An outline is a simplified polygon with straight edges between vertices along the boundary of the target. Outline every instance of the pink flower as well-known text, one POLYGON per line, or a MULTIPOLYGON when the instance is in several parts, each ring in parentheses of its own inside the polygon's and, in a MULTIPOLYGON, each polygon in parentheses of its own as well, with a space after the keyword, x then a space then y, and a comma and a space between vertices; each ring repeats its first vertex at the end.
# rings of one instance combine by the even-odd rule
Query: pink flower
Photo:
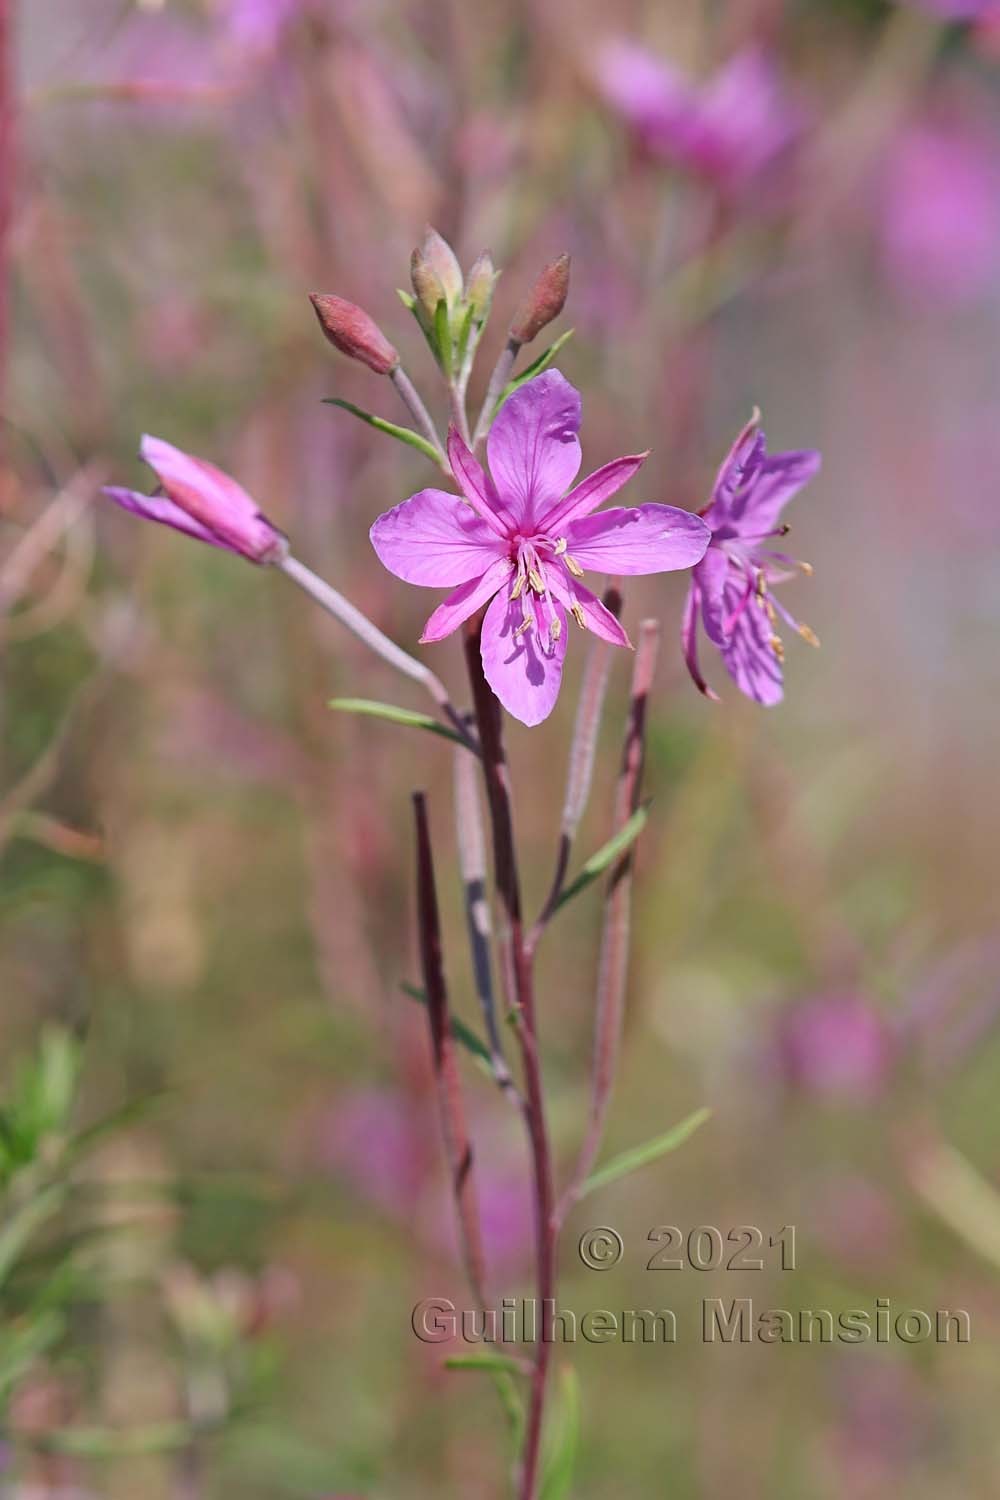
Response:
POLYGON ((891 277, 910 294, 943 297, 952 303, 974 300, 990 289, 1000 258, 1000 179, 994 144, 986 134, 959 124, 926 123, 909 127, 896 141, 888 157, 880 199, 883 250, 891 277))
POLYGON ((638 470, 646 455, 622 457, 597 470, 570 490, 580 465, 580 395, 558 371, 548 371, 521 387, 502 407, 488 438, 489 476, 454 430, 449 435, 449 458, 463 498, 434 489, 423 490, 377 519, 370 532, 382 564, 405 582, 454 590, 426 621, 422 642, 440 641, 488 603, 482 629, 482 658, 485 676, 497 698, 519 721, 532 726, 549 716, 558 695, 566 646, 566 612, 610 644, 629 647, 628 637, 618 621, 580 581, 586 567, 617 575, 646 574, 685 568, 701 560, 709 539, 708 527, 696 515, 658 503, 591 514, 638 470))
POLYGON ((598 84, 604 96, 635 133, 643 147, 653 155, 732 189, 753 179, 793 141, 801 126, 800 113, 790 102, 772 58, 763 50, 753 46, 734 55, 723 68, 701 85, 694 84, 643 47, 620 40, 605 48, 598 59, 598 84))
POLYGON ((252 499, 236 481, 210 463, 187 454, 168 443, 147 435, 142 438, 141 455, 157 475, 162 492, 149 496, 125 488, 105 487, 104 493, 128 511, 169 526, 206 543, 239 554, 258 564, 280 562, 289 550, 285 536, 261 513, 252 499))
POLYGON ((848 993, 816 996, 790 1010, 781 1019, 779 1044, 789 1079, 804 1090, 819 1096, 863 1101, 875 1097, 887 1080, 894 1056, 889 1032, 876 1011, 859 995, 848 993))
POLYGON ((712 532, 709 548, 693 572, 682 625, 682 642, 687 666, 697 687, 710 698, 716 697, 701 675, 696 648, 699 615, 709 640, 717 647, 733 680, 745 695, 764 705, 774 705, 783 698, 783 647, 776 630, 778 615, 814 646, 818 641, 808 626, 799 624, 773 595, 772 586, 792 576, 788 568, 809 568, 765 544, 788 531, 778 520, 786 503, 820 470, 820 454, 807 450, 768 455, 757 412, 736 440, 717 477, 709 506, 702 513, 712 532))

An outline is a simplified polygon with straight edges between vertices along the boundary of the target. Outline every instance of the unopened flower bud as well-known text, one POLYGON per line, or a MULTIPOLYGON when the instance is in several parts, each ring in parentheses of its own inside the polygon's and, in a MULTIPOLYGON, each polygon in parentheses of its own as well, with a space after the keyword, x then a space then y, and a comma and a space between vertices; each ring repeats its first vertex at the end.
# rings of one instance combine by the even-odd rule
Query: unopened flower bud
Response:
POLYGON ((449 307, 453 306, 461 297, 463 292, 463 278, 461 268, 455 253, 445 239, 434 228, 428 227, 419 253, 423 264, 434 277, 449 307))
POLYGON ((484 250, 478 257, 468 272, 465 283, 465 300, 472 309, 474 318, 480 323, 484 322, 490 311, 494 289, 498 275, 489 252, 484 250))
POLYGON ((373 320, 363 309, 340 297, 324 294, 311 294, 310 298, 324 335, 340 352, 365 364, 377 374, 390 374, 400 362, 398 353, 373 320))
POLYGON ((566 302, 569 286, 570 256, 564 253, 544 267, 531 292, 522 305, 511 325, 510 336, 520 344, 530 343, 539 332, 560 314, 566 302))

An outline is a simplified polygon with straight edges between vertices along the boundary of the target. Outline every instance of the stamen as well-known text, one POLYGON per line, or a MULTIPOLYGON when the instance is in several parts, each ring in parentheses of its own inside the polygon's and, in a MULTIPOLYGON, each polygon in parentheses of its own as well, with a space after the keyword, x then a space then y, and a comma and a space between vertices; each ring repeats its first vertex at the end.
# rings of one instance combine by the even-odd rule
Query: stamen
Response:
POLYGON ((811 577, 814 571, 813 567, 809 562, 799 560, 797 563, 798 568, 807 576, 811 577))
POLYGON ((565 553, 568 545, 567 538, 561 537, 555 541, 553 548, 553 556, 559 556, 565 553))
POLYGON ((517 578, 511 590, 511 598, 515 600, 519 598, 522 592, 526 580, 525 573, 519 573, 517 578))
POLYGON ((797 628, 799 633, 806 642, 815 648, 819 648, 821 643, 815 632, 807 625, 803 624, 799 624, 797 628))
POLYGON ((534 628, 534 619, 531 617, 525 617, 520 624, 514 631, 515 638, 519 638, 520 636, 534 628))
POLYGON ((785 658, 784 646, 780 637, 776 633, 770 637, 770 645, 779 663, 783 663, 785 658))
POLYGON ((565 565, 573 576, 581 579, 584 575, 584 571, 572 556, 566 553, 564 559, 565 565))
POLYGON ((533 590, 538 594, 543 594, 545 591, 545 586, 541 575, 537 568, 531 567, 528 571, 528 579, 533 590))
POLYGON ((557 616, 551 620, 549 627, 549 635, 553 645, 560 639, 562 631, 562 623, 557 616))
POLYGON ((573 600, 570 606, 571 611, 577 623, 581 629, 586 629, 586 622, 584 617, 582 608, 578 600, 573 600))

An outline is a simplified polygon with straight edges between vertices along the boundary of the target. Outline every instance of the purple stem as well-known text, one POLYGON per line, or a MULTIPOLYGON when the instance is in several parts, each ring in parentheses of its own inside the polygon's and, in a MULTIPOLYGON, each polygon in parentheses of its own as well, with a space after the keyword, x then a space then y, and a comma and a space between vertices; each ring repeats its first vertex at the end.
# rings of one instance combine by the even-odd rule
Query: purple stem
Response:
POLYGON ((498 937, 505 990, 521 1055, 524 1083, 523 1113, 531 1152, 536 1243, 536 1287, 542 1311, 541 1335, 536 1347, 518 1489, 519 1500, 537 1500, 542 1433, 551 1349, 551 1320, 555 1298, 557 1230, 553 1170, 545 1111, 534 994, 533 958, 525 938, 513 822, 509 771, 504 750, 500 706, 486 682, 481 664, 481 618, 467 627, 466 656, 478 728, 493 841, 495 885, 504 920, 498 937))
MULTIPOLYGON (((608 878, 599 965, 591 1093, 588 1127, 573 1174, 558 1208, 558 1224, 563 1224, 595 1162, 602 1141, 620 1044, 628 970, 631 894, 634 859, 634 844, 618 859, 608 878)), ((660 627, 658 619, 641 621, 634 665, 630 706, 615 802, 613 834, 619 832, 639 807, 644 764, 647 705, 659 653, 660 627)))
POLYGON ((485 1307, 485 1272, 480 1223, 473 1174, 473 1153, 466 1124, 460 1078, 451 1030, 451 1019, 443 964, 442 945, 431 842, 424 793, 413 793, 416 838, 416 883, 420 957, 430 1025, 434 1069, 444 1141, 456 1207, 464 1262, 470 1285, 479 1305, 485 1307))

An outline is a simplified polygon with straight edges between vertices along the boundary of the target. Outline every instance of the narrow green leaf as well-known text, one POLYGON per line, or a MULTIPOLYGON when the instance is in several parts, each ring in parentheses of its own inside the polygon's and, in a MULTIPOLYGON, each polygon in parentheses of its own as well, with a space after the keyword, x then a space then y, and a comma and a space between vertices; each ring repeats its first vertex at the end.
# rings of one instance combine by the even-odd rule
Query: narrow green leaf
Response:
POLYGON ((362 409, 350 402, 340 398, 324 398, 323 404, 330 404, 346 410, 379 431, 385 433, 410 446, 416 448, 437 464, 440 460, 440 456, 434 446, 425 438, 411 429, 397 425, 362 409))
POLYGON ((340 711, 349 712, 379 718, 406 726, 420 728, 461 745, 465 743, 457 733, 431 716, 423 713, 371 700, 348 698, 336 698, 328 701, 328 707, 340 711))
POLYGON ((577 876, 563 891, 553 910, 558 910, 597 879, 637 840, 647 821, 649 804, 642 805, 613 837, 597 850, 586 862, 577 876))
POLYGON ((0 1284, 4 1281, 35 1233, 58 1211, 66 1194, 63 1185, 52 1185, 25 1203, 9 1217, 0 1232, 0 1284))
POLYGON ((118 1429, 91 1427, 68 1427, 46 1433, 38 1445, 60 1453, 83 1457, 109 1457, 142 1456, 174 1451, 187 1446, 195 1435, 195 1430, 189 1423, 177 1421, 118 1429))
POLYGON ((25 1372, 58 1341, 65 1327, 65 1319, 55 1310, 36 1312, 29 1321, 0 1332, 0 1397, 5 1397, 25 1372))
POLYGON ((572 1366, 565 1366, 560 1372, 560 1382, 550 1420, 539 1500, 566 1500, 570 1496, 579 1442, 580 1424, 580 1406, 578 1378, 572 1366))
POLYGON ((445 1368, 455 1370, 481 1370, 491 1372, 500 1371, 515 1375, 524 1375, 524 1369, 518 1361, 509 1357, 493 1354, 478 1354, 480 1355, 456 1356, 446 1358, 444 1362, 445 1368))
POLYGON ((709 1108, 701 1107, 662 1135, 618 1155, 585 1180, 578 1195, 582 1197, 674 1151, 687 1141, 710 1116, 712 1112, 709 1108))
MULTIPOLYGON (((451 1016, 451 1032, 454 1039, 469 1052, 492 1073, 492 1067, 489 1050, 476 1033, 458 1018, 451 1016)), ((427 998, 424 990, 407 982, 403 982, 400 987, 407 996, 426 1008, 427 998)))
POLYGON ((566 331, 529 365, 509 382, 502 393, 496 408, 497 413, 508 398, 521 386, 542 372, 551 364, 563 347, 576 331, 572 328, 566 331))
POLYGON ((445 299, 440 299, 436 305, 434 320, 434 332, 438 358, 445 375, 450 378, 453 372, 453 344, 448 307, 445 299))
POLYGON ((416 300, 414 296, 403 289, 397 288, 397 295, 402 303, 409 311, 414 312, 416 308, 416 300))

